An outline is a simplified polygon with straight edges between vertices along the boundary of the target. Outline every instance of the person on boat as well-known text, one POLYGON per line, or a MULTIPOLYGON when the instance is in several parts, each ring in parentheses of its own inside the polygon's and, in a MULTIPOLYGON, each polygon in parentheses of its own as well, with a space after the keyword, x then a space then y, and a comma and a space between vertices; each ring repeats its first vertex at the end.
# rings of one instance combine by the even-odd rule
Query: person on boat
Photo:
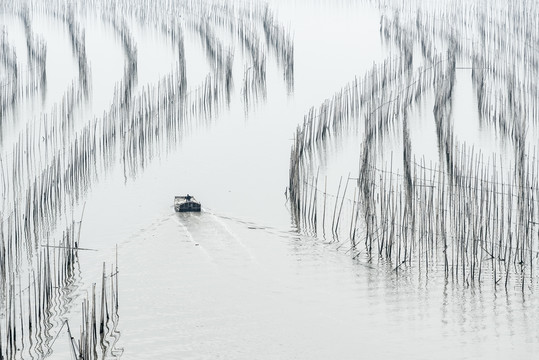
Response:
POLYGON ((191 197, 188 193, 185 197, 186 201, 190 201, 192 199, 192 195, 191 197))

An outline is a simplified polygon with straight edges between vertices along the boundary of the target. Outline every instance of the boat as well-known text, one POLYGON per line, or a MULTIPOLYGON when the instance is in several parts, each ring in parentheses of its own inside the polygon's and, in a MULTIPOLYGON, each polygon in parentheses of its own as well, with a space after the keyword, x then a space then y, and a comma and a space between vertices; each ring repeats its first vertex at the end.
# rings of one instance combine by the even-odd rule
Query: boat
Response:
POLYGON ((174 203, 174 207, 176 212, 200 212, 201 210, 201 204, 193 197, 188 194, 185 196, 175 196, 174 203))

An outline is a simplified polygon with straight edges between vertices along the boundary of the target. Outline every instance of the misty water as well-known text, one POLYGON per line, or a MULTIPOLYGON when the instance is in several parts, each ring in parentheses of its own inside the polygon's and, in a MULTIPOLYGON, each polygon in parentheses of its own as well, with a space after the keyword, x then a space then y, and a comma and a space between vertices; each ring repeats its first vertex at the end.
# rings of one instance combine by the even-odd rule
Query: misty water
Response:
MULTIPOLYGON (((399 49, 381 38, 380 22, 391 2, 317 1, 269 1, 268 7, 293 39, 293 88, 288 84, 274 50, 264 41, 261 25, 254 20, 253 31, 258 32, 265 56, 266 95, 252 97, 247 105, 241 84, 253 65, 248 49, 222 25, 209 23, 218 40, 233 53, 231 102, 214 107, 211 115, 189 116, 176 137, 157 136, 149 151, 136 159, 136 170, 122 150, 97 160, 95 174, 90 175, 81 196, 66 204, 50 230, 38 242, 58 244, 65 225, 74 220, 80 227, 77 273, 67 300, 59 300, 48 343, 53 352, 43 354, 23 342, 13 358, 68 359, 74 352, 63 321, 67 319, 77 339, 82 325, 81 302, 92 294, 92 283, 101 288, 102 267, 118 269, 118 338, 113 350, 94 358, 155 359, 423 359, 532 358, 539 353, 539 290, 536 275, 501 286, 486 269, 483 282, 472 283, 454 275, 446 276, 440 262, 426 269, 419 260, 404 266, 351 249, 348 239, 303 226, 293 217, 288 194, 291 154, 296 128, 304 123, 304 116, 357 77, 361 77, 375 65, 399 56, 399 49), (173 206, 174 195, 192 194, 203 204, 201 213, 175 213, 173 206)), ((178 40, 161 29, 166 10, 153 15, 145 1, 124 0, 113 15, 102 1, 77 6, 74 17, 85 33, 86 56, 90 71, 89 95, 69 110, 74 119, 66 139, 36 152, 35 170, 47 166, 49 151, 65 151, 86 126, 96 120, 95 129, 114 118, 106 114, 114 105, 126 76, 128 49, 117 29, 125 25, 136 48, 137 67, 133 98, 178 69, 178 40), (128 9, 122 24, 122 8, 128 9)), ((80 87, 79 65, 66 23, 45 8, 64 9, 57 1, 35 1, 28 6, 33 32, 46 42, 46 86, 23 97, 1 114, 2 161, 9 165, 15 156, 14 145, 26 136, 47 139, 43 116, 56 113, 70 87, 80 87)), ((480 121, 469 59, 458 59, 451 117, 456 141, 511 164, 515 150, 505 137, 480 121)), ((341 204, 334 201, 341 177, 359 178, 364 127, 358 123, 338 133, 313 154, 310 165, 313 176, 320 172, 317 188, 328 193, 328 213, 341 204)), ((194 24, 204 15, 194 2, 187 2, 184 18, 176 19, 182 28, 188 94, 198 94, 209 74, 221 76, 194 24)), ((436 99, 431 93, 408 112, 412 153, 418 163, 431 164, 440 160, 433 110, 436 99)), ((18 0, 15 7, 2 6, 0 25, 17 55, 21 84, 32 67, 27 56, 27 42, 18 0)), ((402 125, 394 124, 379 146, 378 166, 402 173, 402 140, 402 125)), ((529 122, 526 141, 532 158, 537 140, 537 123, 529 122)), ((6 219, 13 210, 9 206, 20 196, 14 192, 3 194, 2 216, 6 219)), ((14 82, 5 63, 0 68, 0 85, 14 82)), ((350 188, 343 209, 346 214, 356 196, 350 188)), ((343 215, 342 232, 351 226, 351 218, 343 215)), ((420 52, 416 49, 414 66, 423 64, 420 52)), ((2 314, 4 337, 9 315, 2 314)), ((3 182, 9 183, 12 172, 6 170, 3 182)), ((118 137, 129 139, 129 129, 118 137)), ((531 230, 537 243, 537 226, 531 230)))

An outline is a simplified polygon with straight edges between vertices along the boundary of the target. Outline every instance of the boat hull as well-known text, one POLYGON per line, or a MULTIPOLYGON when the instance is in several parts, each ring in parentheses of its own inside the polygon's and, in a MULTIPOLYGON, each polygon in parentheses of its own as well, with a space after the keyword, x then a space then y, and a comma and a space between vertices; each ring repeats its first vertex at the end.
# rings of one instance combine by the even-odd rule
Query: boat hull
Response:
POLYGON ((201 210, 201 204, 191 196, 176 196, 175 199, 174 203, 174 207, 176 212, 200 212, 201 210))
POLYGON ((200 203, 192 202, 184 202, 186 203, 179 204, 175 206, 175 211, 178 212, 199 212, 201 211, 201 207, 200 203))

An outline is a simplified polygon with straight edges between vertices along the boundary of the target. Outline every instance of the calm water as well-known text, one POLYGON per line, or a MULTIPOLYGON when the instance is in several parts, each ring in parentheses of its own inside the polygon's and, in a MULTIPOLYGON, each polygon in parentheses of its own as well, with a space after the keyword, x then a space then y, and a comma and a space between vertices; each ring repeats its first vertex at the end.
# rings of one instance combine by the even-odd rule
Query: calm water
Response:
MULTIPOLYGON (((208 123, 193 126, 169 152, 159 154, 136 178, 126 177, 120 163, 99 175, 85 199, 72 210, 74 218, 82 217, 81 246, 97 250, 80 254, 81 288, 76 292, 80 299, 99 278, 102 261, 113 262, 118 245, 121 348, 125 359, 363 359, 421 359, 534 358, 539 352, 539 302, 535 293, 538 284, 530 283, 524 295, 518 287, 494 291, 491 282, 471 287, 444 277, 443 272, 408 269, 395 273, 393 265, 352 258, 344 245, 298 232, 291 218, 285 195, 293 133, 311 106, 316 106, 355 77, 392 54, 379 40, 379 12, 368 4, 301 2, 270 3, 282 22, 289 25, 294 37, 294 92, 288 95, 281 73, 270 53, 267 58, 268 98, 245 113, 240 94, 242 76, 246 59, 237 43, 235 51, 235 84, 231 104, 208 123), (202 202, 204 210, 199 214, 176 214, 172 207, 173 195, 191 193, 202 202)), ((86 48, 92 75, 91 97, 80 114, 79 125, 101 115, 111 105, 115 83, 123 78, 124 53, 111 25, 89 13, 79 20, 86 30, 86 48)), ((35 15, 34 30, 46 40, 48 82, 45 100, 35 103, 23 102, 16 108, 21 120, 3 129, 3 152, 15 141, 25 122, 59 101, 77 72, 66 27, 45 14, 35 15)), ((138 49, 137 91, 170 72, 175 65, 177 48, 151 25, 132 24, 130 28, 138 49)), ((455 124, 459 138, 490 151, 505 146, 488 136, 477 124, 468 71, 458 74, 455 119, 470 115, 471 120, 455 124)), ((330 147, 324 156, 322 170, 328 177, 328 188, 335 192, 340 176, 357 173, 360 142, 353 133, 330 147)), ((412 112, 411 135, 414 151, 428 160, 436 149, 431 101, 412 112)), ((210 70, 198 36, 188 29, 184 30, 188 87, 196 89, 210 70)), ((19 54, 25 54, 24 31, 19 19, 8 14, 0 18, 19 54)), ((51 358, 64 359, 68 352, 67 335, 56 344, 51 358)), ((80 308, 76 301, 67 315, 75 325, 80 321, 80 308)), ((388 156, 391 146, 399 152, 399 139, 388 139, 388 156)))

